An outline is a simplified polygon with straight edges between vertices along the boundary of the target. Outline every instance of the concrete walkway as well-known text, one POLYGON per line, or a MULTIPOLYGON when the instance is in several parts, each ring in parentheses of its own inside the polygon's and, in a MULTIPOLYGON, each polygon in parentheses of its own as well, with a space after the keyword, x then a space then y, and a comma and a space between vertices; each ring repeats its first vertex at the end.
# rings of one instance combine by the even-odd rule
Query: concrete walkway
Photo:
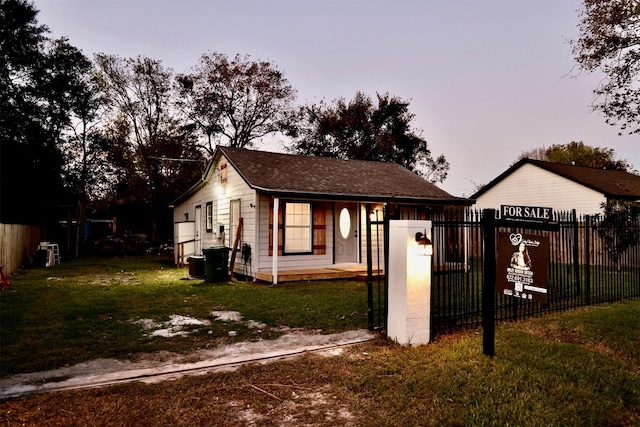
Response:
POLYGON ((200 351, 183 356, 168 353, 164 354, 156 354, 139 362, 133 362, 110 359, 96 360, 50 371, 16 375, 0 380, 0 400, 30 394, 66 390, 98 387, 136 381, 153 382, 176 379, 186 375, 196 375, 225 370, 232 370, 249 363, 263 363, 295 357, 309 352, 336 354, 344 347, 373 340, 377 335, 366 330, 356 330, 333 335, 324 335, 302 331, 292 331, 275 340, 264 340, 256 342, 242 342, 209 350, 200 351))

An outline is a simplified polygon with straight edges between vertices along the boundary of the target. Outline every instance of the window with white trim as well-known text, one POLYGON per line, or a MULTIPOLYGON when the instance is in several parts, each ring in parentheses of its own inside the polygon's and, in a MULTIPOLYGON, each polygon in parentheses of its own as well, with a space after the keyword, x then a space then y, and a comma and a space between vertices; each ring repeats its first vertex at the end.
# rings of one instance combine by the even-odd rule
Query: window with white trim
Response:
POLYGON ((284 208, 284 253, 290 254, 297 253, 312 253, 312 207, 311 203, 306 202, 286 202, 284 208))
POLYGON ((206 210, 205 214, 206 222, 206 231, 208 232, 212 232, 213 228, 213 202, 207 202, 206 205, 206 210))

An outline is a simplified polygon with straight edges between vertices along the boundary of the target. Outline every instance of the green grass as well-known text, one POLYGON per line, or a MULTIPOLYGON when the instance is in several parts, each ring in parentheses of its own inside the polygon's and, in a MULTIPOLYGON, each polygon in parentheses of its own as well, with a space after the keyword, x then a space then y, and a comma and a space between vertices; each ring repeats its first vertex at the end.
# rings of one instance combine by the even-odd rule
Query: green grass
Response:
POLYGON ((638 425, 640 421, 640 376, 640 301, 626 302, 587 308, 517 323, 501 324, 497 329, 495 358, 483 357, 481 334, 471 331, 444 337, 429 345, 415 348, 379 347, 367 352, 370 358, 367 363, 352 363, 340 369, 340 383, 348 392, 365 401, 367 417, 373 425, 419 426, 426 425, 603 426, 638 425))
POLYGON ((27 396, 0 402, 0 423, 8 425, 86 425, 101 426, 140 425, 190 425, 333 426, 337 425, 390 426, 640 426, 640 301, 624 301, 569 311, 516 323, 498 324, 496 330, 496 356, 491 358, 482 355, 482 333, 474 330, 443 336, 432 343, 416 347, 402 347, 383 339, 347 348, 339 356, 325 357, 310 354, 286 361, 244 366, 237 371, 190 377, 156 384, 134 383, 105 388, 27 396))
MULTIPOLYGON (((640 272, 638 267, 618 269, 600 265, 591 265, 590 270, 590 284, 587 284, 587 267, 580 266, 580 286, 576 288, 576 280, 574 267, 568 264, 552 263, 549 268, 548 299, 546 304, 522 300, 518 301, 519 307, 534 306, 533 311, 544 311, 552 313, 570 306, 598 304, 616 301, 628 298, 640 298, 640 272)), ((434 298, 431 303, 432 312, 436 320, 437 333, 444 332, 446 328, 455 326, 454 320, 461 324, 481 319, 483 276, 481 259, 476 257, 470 259, 468 272, 456 271, 446 274, 441 272, 435 276, 433 294, 434 298)), ((513 305, 513 297, 501 295, 497 300, 496 312, 509 313, 513 305)))
POLYGON ((275 338, 280 335, 279 327, 318 329, 325 334, 366 327, 366 287, 363 281, 294 282, 274 286, 235 281, 227 283, 207 283, 202 280, 183 280, 188 274, 187 270, 174 267, 169 259, 156 257, 103 258, 95 257, 70 261, 50 268, 25 270, 11 278, 11 287, 0 294, 0 375, 47 370, 98 358, 134 358, 141 353, 162 350, 184 353, 233 341, 261 338, 275 338), (157 323, 168 321, 173 314, 211 321, 210 325, 189 328, 191 333, 182 337, 153 337, 135 320, 150 319, 157 323), (239 311, 245 318, 268 325, 260 333, 243 323, 215 321, 211 313, 215 310, 239 311), (237 337, 229 337, 230 330, 238 331, 237 337))
MULTIPOLYGON (((105 388, 25 396, 0 402, 0 425, 73 425, 297 425, 328 426, 341 425, 396 426, 640 426, 640 300, 624 300, 516 322, 497 324, 495 358, 482 354, 482 331, 472 330, 441 336, 433 343, 416 347, 402 347, 383 339, 348 348, 340 356, 326 357, 310 354, 292 360, 245 366, 233 372, 197 376, 153 384, 134 383, 105 388)), ((247 318, 268 324, 263 335, 274 338, 279 332, 275 328, 282 325, 334 332, 366 326, 366 291, 364 282, 349 281, 296 283, 274 286, 237 282, 218 284, 182 280, 188 273, 157 257, 116 259, 95 258, 70 262, 48 269, 29 270, 12 277, 11 288, 0 293, 0 357, 3 375, 47 369, 99 357, 132 357, 153 349, 185 352, 230 341, 228 330, 239 330, 238 339, 254 339, 256 331, 237 323, 213 322, 211 310, 238 310, 247 318), (187 337, 162 338, 152 337, 132 319, 167 320, 172 313, 212 320, 212 324, 194 331, 187 337)))

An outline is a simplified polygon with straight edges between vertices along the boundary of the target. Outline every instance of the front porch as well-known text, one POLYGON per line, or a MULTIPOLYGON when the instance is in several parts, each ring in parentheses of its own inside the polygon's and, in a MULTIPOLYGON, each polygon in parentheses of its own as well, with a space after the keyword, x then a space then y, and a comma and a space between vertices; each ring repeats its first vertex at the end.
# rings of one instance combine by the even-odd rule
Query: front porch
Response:
MULTIPOLYGON (((341 279, 348 279, 367 280, 367 269, 366 265, 360 264, 337 264, 329 267, 322 268, 298 270, 278 270, 277 277, 277 283, 296 281, 330 280, 341 279)), ((273 271, 264 271, 255 273, 255 279, 264 282, 273 283, 273 271)), ((373 268, 373 279, 384 278, 384 272, 373 268)))

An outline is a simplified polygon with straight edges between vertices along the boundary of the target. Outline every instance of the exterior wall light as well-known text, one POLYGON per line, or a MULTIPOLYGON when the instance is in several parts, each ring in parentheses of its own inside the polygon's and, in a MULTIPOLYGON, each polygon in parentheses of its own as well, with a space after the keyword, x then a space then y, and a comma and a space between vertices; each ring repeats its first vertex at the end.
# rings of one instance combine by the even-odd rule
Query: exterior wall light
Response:
POLYGON ((432 241, 428 238, 425 230, 424 232, 417 232, 415 235, 415 240, 419 247, 420 248, 419 255, 424 256, 433 256, 433 246, 432 241))

